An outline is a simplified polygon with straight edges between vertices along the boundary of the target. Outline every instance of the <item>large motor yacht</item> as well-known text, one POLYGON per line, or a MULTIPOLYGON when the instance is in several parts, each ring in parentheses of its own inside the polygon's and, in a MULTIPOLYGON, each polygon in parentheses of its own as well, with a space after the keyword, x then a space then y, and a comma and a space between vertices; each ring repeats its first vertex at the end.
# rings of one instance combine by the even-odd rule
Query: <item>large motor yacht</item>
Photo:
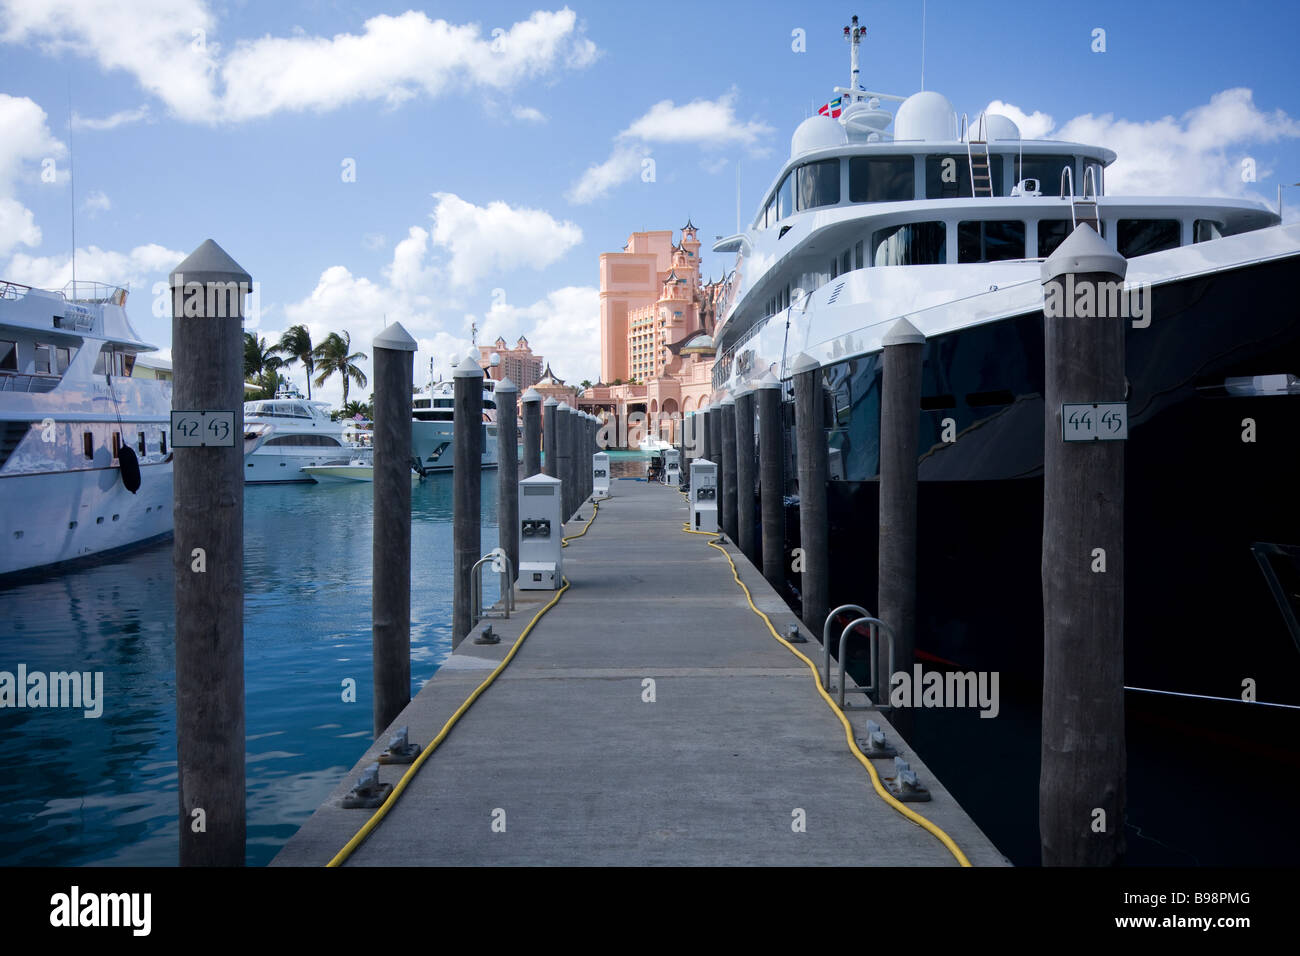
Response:
POLYGON ((245 439, 245 480, 247 484, 297 482, 314 482, 312 475, 301 470, 306 466, 314 466, 336 461, 350 452, 344 437, 344 425, 331 419, 327 402, 306 400, 298 389, 288 382, 277 387, 274 399, 245 402, 244 407, 245 439))
MULTIPOLYGON (((1117 195, 1106 191, 1106 170, 1118 157, 1102 146, 1023 138, 1011 118, 983 112, 968 120, 938 91, 899 96, 865 89, 859 83, 859 45, 864 27, 849 27, 851 82, 795 130, 789 156, 763 195, 748 229, 715 243, 714 252, 736 252, 735 270, 716 334, 715 401, 771 373, 789 390, 789 371, 801 353, 819 362, 828 402, 831 458, 831 603, 875 603, 882 338, 903 317, 924 335, 919 468, 918 649, 936 659, 1040 680, 1042 656, 1041 570, 1044 367, 1042 263, 1075 228, 1090 227, 1127 260, 1128 299, 1143 312, 1126 321, 1128 437, 1125 541, 1127 684, 1143 690, 1240 700, 1244 679, 1259 681, 1259 700, 1300 704, 1300 509, 1296 505, 1294 457, 1300 434, 1300 331, 1293 290, 1300 273, 1300 224, 1282 225, 1278 213, 1253 198, 1117 195)), ((798 601, 798 575, 791 576, 786 597, 798 601)), ((789 451, 786 490, 797 494, 789 451)))
MULTIPOLYGON (((454 387, 452 382, 433 379, 433 361, 430 360, 430 378, 425 387, 416 390, 412 398, 412 452, 424 473, 452 470, 454 461, 454 387)), ((483 447, 481 459, 483 468, 496 468, 498 463, 496 405, 494 392, 496 381, 486 374, 483 379, 482 410, 483 447)))
POLYGON ((126 290, 94 282, 74 282, 57 292, 0 280, 0 576, 98 555, 169 535, 173 528, 172 457, 168 445, 171 381, 133 377, 138 354, 155 350, 133 330, 125 312, 126 290))

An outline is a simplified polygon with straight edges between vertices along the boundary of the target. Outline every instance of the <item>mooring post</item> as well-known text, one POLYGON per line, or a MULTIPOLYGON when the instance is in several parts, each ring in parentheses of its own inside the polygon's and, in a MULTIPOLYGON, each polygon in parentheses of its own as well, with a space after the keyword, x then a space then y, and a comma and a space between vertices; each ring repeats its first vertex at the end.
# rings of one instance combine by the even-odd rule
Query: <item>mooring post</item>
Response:
POLYGON ((471 618, 471 586, 472 568, 481 555, 481 477, 483 434, 482 411, 483 372, 479 365, 476 350, 472 350, 458 364, 453 373, 454 458, 453 489, 453 542, 454 552, 452 649, 467 636, 474 624, 471 618))
POLYGON ((735 396, 736 478, 736 504, 738 547, 756 568, 760 563, 756 545, 757 540, 754 490, 755 484, 754 427, 754 394, 752 388, 746 387, 735 396))
POLYGON ((698 416, 694 410, 686 413, 683 417, 680 433, 680 466, 681 481, 684 488, 690 486, 691 462, 698 448, 697 429, 698 416))
POLYGON ((497 408, 498 468, 497 474, 499 546, 504 550, 510 562, 512 584, 517 579, 518 567, 518 416, 517 411, 518 387, 506 376, 494 389, 497 408))
POLYGON ((720 516, 723 530, 730 541, 737 543, 737 502, 738 498, 737 465, 736 411, 734 398, 729 396, 721 402, 721 413, 719 417, 721 454, 720 481, 721 489, 720 516))
MULTIPOLYGON (((916 624, 917 494, 917 464, 922 362, 925 338, 907 319, 899 319, 883 337, 879 499, 878 616, 892 628, 895 637, 894 656, 896 671, 912 674, 916 624)), ((877 703, 885 702, 890 685, 888 641, 882 640, 878 653, 878 673, 885 676, 876 695, 877 703)), ((902 708, 890 715, 904 735, 912 728, 911 712, 902 708)))
POLYGON ((418 345, 400 323, 392 323, 373 340, 374 371, 372 593, 373 736, 379 737, 410 701, 410 643, 412 396, 414 354, 418 345))
POLYGON ((708 461, 716 462, 716 454, 711 443, 711 429, 710 425, 711 407, 706 401, 701 407, 696 417, 699 435, 697 456, 708 461))
POLYGON ((829 611, 829 590, 828 505, 826 484, 828 475, 828 453, 824 419, 824 402, 821 367, 816 360, 802 353, 792 363, 795 403, 800 526, 802 620, 809 629, 820 635, 829 611))
POLYGON ((557 452, 556 411, 559 404, 554 397, 548 397, 543 404, 543 421, 544 425, 542 467, 542 473, 549 477, 558 478, 557 470, 558 456, 557 452))
POLYGON ((1067 297, 1087 288, 1096 304, 1106 303, 1105 284, 1122 284, 1128 264, 1087 225, 1080 225, 1040 267, 1045 296, 1045 438, 1042 573, 1044 624, 1044 669, 1039 820, 1043 865, 1113 865, 1123 858, 1126 773, 1124 674, 1124 441, 1099 439, 1126 434, 1125 320, 1067 297), (1093 409, 1101 403, 1119 403, 1115 409, 1093 409), (1089 428, 1095 440, 1076 440, 1089 428))
POLYGON ((541 420, 542 402, 541 395, 534 389, 530 388, 522 395, 523 413, 523 479, 541 473, 541 420))
POLYGON ((754 384, 754 396, 759 428, 758 445, 759 462, 761 565, 765 579, 781 595, 786 595, 784 556, 785 530, 784 489, 784 429, 781 407, 781 385, 769 371, 754 384))
MULTIPOLYGON (((719 398, 710 404, 707 417, 709 434, 708 459, 713 462, 721 469, 723 456, 722 437, 722 414, 721 399, 719 398)), ((720 473, 718 477, 719 482, 718 493, 722 493, 720 473)), ((721 512, 721 502, 719 502, 719 515, 721 512)))
POLYGON ((251 277, 211 239, 206 240, 171 273, 173 390, 173 468, 175 653, 179 816, 179 863, 183 866, 242 866, 246 863, 243 550, 244 461, 243 456, 243 313, 245 293, 251 290, 251 277))
POLYGON ((567 402, 563 402, 556 408, 557 460, 557 476, 561 481, 562 522, 568 522, 573 514, 573 499, 575 491, 573 477, 573 437, 571 409, 567 402))

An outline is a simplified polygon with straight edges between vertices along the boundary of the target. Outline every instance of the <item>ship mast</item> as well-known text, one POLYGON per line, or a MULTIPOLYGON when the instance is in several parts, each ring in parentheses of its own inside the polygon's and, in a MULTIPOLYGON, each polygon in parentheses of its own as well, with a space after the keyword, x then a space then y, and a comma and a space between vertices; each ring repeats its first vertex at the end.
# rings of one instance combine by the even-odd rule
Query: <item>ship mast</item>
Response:
POLYGON ((851 21, 851 26, 844 26, 844 38, 851 43, 851 75, 849 90, 849 103, 857 102, 860 83, 860 38, 865 35, 865 27, 859 26, 859 16, 853 15, 851 21))

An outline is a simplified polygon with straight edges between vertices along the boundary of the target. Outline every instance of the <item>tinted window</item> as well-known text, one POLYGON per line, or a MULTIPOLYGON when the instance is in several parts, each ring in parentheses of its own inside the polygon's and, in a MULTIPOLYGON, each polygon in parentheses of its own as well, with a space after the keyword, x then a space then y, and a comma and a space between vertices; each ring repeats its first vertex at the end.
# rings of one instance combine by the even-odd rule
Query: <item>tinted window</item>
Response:
MULTIPOLYGON (((1223 224, 1216 221, 1208 220, 1194 220, 1194 242, 1202 242, 1222 238, 1223 234, 1223 224)), ((4 345, 0 343, 0 349, 4 345)))
POLYGON ((909 156, 894 157, 854 157, 849 160, 850 201, 855 203, 910 200, 915 198, 913 158, 909 156))
MULTIPOLYGON (((934 199, 941 198, 960 198, 973 196, 969 158, 965 155, 934 155, 926 157, 926 197, 934 199)), ((998 196, 1006 195, 1003 186, 1004 163, 1002 155, 992 154, 990 158, 990 171, 993 195, 998 196)))
POLYGON ((901 225, 874 232, 872 238, 873 264, 878 266, 885 265, 939 264, 946 262, 946 232, 944 222, 921 222, 901 225))
POLYGON ((1176 220, 1118 220, 1118 238, 1117 251, 1126 258, 1134 257, 1174 248, 1180 246, 1180 223, 1176 220))
POLYGON ((1017 182, 1032 178, 1040 180, 1040 189, 1044 196, 1059 195, 1061 183, 1063 166, 1071 168, 1075 196, 1082 193, 1082 183, 1073 178, 1074 158, 1068 155, 1058 155, 1036 156, 1027 155, 1017 159, 1015 168, 1019 171, 1015 178, 1017 182))
POLYGON ((1073 227, 1070 220, 1041 220, 1038 225, 1037 257, 1044 258, 1049 257, 1071 232, 1073 227))
POLYGON ((39 374, 51 372, 52 363, 52 347, 38 344, 35 349, 35 372, 39 374))
POLYGON ((801 166, 797 171, 798 183, 798 204, 800 211, 821 206, 838 204, 840 196, 839 159, 831 159, 801 166))
POLYGON ((1025 223, 1021 221, 969 221, 958 223, 958 262, 989 262, 1025 258, 1025 223))
POLYGON ((791 215, 793 211, 793 173, 784 179, 777 192, 778 210, 778 221, 791 215))
POLYGON ((17 370, 17 354, 15 341, 0 341, 0 369, 15 371, 17 370))

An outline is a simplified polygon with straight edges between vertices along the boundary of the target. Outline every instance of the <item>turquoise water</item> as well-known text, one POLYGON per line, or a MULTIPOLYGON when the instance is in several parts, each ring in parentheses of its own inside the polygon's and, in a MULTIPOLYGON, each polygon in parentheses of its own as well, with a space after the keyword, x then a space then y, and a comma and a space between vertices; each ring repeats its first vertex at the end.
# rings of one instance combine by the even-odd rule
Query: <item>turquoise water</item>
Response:
MULTIPOLYGON (((104 714, 95 720, 69 709, 0 709, 0 865, 175 865, 178 851, 171 545, 170 540, 94 566, 0 588, 0 670, 104 671, 104 714)), ((248 865, 264 865, 318 806, 371 740, 371 484, 250 486, 245 489, 245 644, 248 865), (340 687, 347 677, 357 681, 357 702, 344 704, 340 687)), ((440 473, 412 487, 412 694, 430 678, 450 652, 452 524, 451 475, 440 473)), ((496 471, 483 475, 483 550, 497 544, 496 471)), ((485 581, 485 597, 495 600, 492 584, 485 581)))

